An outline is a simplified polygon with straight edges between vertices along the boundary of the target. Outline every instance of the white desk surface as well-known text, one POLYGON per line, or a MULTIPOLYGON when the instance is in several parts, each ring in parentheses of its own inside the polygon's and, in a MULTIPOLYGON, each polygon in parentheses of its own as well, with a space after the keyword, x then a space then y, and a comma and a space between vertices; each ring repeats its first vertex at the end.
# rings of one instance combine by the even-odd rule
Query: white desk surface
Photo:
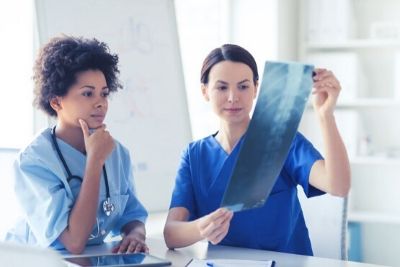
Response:
MULTIPOLYGON (((276 262, 275 266, 278 267, 375 267, 382 265, 377 265, 354 262, 306 256, 268 251, 233 247, 208 245, 208 242, 199 242, 191 246, 184 248, 172 250, 169 250, 166 246, 163 239, 159 238, 147 238, 147 243, 150 249, 150 254, 158 257, 167 259, 172 262, 172 266, 184 267, 192 258, 205 259, 230 258, 235 259, 269 260, 273 260, 276 262)), ((86 249, 83 254, 97 255, 107 253, 111 253, 111 249, 116 243, 106 243, 99 246, 91 246, 86 249)))

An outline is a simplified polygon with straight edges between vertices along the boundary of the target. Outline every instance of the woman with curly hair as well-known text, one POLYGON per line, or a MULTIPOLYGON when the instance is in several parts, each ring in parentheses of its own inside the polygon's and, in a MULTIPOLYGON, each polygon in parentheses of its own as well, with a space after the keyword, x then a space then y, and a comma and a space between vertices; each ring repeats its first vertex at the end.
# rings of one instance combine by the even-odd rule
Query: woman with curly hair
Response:
POLYGON ((14 165, 16 194, 25 216, 7 235, 6 239, 58 249, 66 249, 72 253, 81 253, 88 244, 101 244, 109 233, 116 235, 121 234, 123 238, 119 245, 113 249, 116 253, 149 251, 145 241, 145 228, 144 223, 147 217, 147 212, 136 196, 134 187, 131 161, 128 150, 112 137, 105 127, 104 120, 107 112, 109 94, 121 88, 118 78, 118 56, 110 53, 107 45, 95 39, 87 39, 65 36, 54 38, 42 48, 34 66, 35 96, 35 104, 47 114, 56 117, 57 122, 54 127, 45 129, 37 135, 29 145, 21 151, 14 165))

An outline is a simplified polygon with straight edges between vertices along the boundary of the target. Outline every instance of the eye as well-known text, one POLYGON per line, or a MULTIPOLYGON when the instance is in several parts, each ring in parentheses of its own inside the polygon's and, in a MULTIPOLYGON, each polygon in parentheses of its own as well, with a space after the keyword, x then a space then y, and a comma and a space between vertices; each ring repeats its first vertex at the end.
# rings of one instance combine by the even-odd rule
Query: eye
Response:
POLYGON ((86 97, 91 97, 93 95, 92 91, 85 91, 81 94, 86 97))
POLYGON ((241 90, 245 90, 249 88, 249 85, 245 84, 241 84, 243 85, 239 85, 239 89, 241 90))
POLYGON ((111 93, 107 90, 108 91, 103 91, 102 93, 102 97, 107 98, 110 94, 111 93))
POLYGON ((223 91, 227 89, 228 87, 224 85, 221 85, 217 86, 217 89, 221 91, 223 91))

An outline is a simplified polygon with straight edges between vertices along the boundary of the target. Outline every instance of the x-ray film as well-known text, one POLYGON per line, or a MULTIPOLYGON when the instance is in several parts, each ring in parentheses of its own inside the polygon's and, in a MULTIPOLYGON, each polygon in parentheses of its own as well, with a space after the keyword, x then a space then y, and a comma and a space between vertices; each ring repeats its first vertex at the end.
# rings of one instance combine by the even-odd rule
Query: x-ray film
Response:
POLYGON ((284 164, 292 142, 297 130, 312 88, 312 74, 314 69, 313 65, 305 65, 298 63, 266 62, 259 94, 254 112, 243 142, 236 164, 222 200, 221 206, 236 211, 260 207, 264 205, 284 164))

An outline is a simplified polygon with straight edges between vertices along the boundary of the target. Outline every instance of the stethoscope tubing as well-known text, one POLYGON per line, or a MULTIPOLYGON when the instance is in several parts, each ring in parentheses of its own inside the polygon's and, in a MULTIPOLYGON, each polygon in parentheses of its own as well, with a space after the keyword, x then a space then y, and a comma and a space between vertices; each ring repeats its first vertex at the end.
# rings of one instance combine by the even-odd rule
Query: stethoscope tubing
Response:
MULTIPOLYGON (((67 179, 68 184, 72 179, 77 179, 81 181, 82 183, 83 179, 80 176, 74 175, 73 176, 64 158, 60 149, 57 141, 55 132, 56 126, 54 126, 51 131, 51 135, 53 144, 60 159, 68 176, 67 179)), ((109 201, 110 197, 110 194, 108 178, 106 168, 104 163, 103 168, 103 174, 105 182, 106 192, 106 197, 109 201)))

